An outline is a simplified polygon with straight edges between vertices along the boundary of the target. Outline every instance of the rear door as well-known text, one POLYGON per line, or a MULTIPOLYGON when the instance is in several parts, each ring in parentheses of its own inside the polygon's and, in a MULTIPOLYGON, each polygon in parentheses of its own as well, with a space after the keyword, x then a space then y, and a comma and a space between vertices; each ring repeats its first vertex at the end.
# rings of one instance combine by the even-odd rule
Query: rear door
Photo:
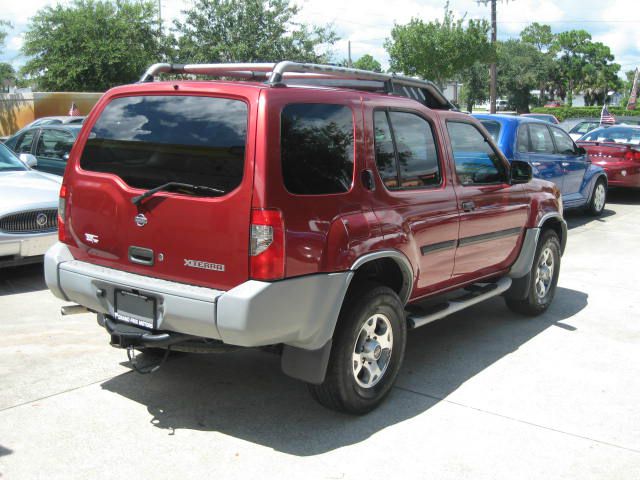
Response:
POLYGON ((106 105, 93 125, 87 125, 79 139, 80 157, 69 178, 64 177, 70 191, 69 209, 71 234, 78 246, 75 255, 106 266, 175 281, 223 289, 231 288, 248 279, 248 253, 254 146, 250 140, 255 134, 255 107, 259 90, 254 88, 250 97, 220 93, 218 97, 210 96, 216 87, 190 92, 187 86, 181 89, 181 96, 162 91, 163 85, 151 86, 148 94, 116 97, 106 105), (177 182, 219 189, 222 193, 194 193, 191 189, 179 188, 155 194, 136 206, 132 202, 132 198, 168 182, 177 182))
POLYGON ((533 168, 533 172, 535 177, 555 183, 564 195, 563 174, 562 159, 557 155, 551 134, 547 125, 542 123, 528 123, 529 138, 530 142, 528 152, 529 160, 533 168))
POLYGON ((564 177, 563 182, 563 194, 568 202, 580 200, 582 196, 581 190, 588 165, 587 156, 579 153, 578 148, 568 134, 556 127, 549 127, 554 141, 556 153, 561 165, 564 177))
POLYGON ((64 172, 69 153, 75 140, 73 134, 61 129, 43 127, 38 137, 35 153, 38 161, 37 169, 46 172, 62 176, 64 172))

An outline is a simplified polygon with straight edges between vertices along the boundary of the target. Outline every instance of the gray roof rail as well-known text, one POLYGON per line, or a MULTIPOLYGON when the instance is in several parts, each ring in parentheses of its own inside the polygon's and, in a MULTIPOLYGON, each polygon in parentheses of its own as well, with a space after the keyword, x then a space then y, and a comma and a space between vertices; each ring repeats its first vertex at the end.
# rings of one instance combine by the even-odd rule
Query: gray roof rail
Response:
POLYGON ((149 67, 139 82, 151 82, 158 74, 165 73, 221 76, 249 80, 264 79, 269 86, 279 86, 286 85, 288 80, 292 80, 297 84, 304 84, 306 80, 316 85, 322 85, 325 79, 327 85, 338 86, 355 89, 381 91, 411 98, 433 109, 452 110, 456 109, 433 82, 390 73, 380 73, 357 69, 328 65, 284 61, 277 63, 232 63, 210 64, 180 64, 158 63, 149 67))

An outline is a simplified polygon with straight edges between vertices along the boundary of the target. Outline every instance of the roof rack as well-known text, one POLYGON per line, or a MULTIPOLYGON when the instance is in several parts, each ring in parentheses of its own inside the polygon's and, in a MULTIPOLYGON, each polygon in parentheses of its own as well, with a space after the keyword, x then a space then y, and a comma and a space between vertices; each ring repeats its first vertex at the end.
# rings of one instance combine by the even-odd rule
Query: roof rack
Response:
POLYGON ((180 64, 158 63, 150 66, 140 80, 140 82, 152 82, 156 76, 162 73, 169 74, 189 74, 227 77, 248 80, 261 80, 274 87, 290 84, 307 84, 333 86, 360 90, 377 91, 411 98, 433 109, 448 110, 456 109, 433 82, 413 78, 390 73, 380 73, 357 69, 326 65, 284 61, 277 63, 237 63, 215 64, 180 64))

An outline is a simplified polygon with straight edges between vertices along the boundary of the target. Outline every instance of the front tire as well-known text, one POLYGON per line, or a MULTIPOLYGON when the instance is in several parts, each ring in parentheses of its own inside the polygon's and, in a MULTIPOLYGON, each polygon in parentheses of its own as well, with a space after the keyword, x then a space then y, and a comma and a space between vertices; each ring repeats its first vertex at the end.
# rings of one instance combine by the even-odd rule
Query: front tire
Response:
POLYGON ((324 383, 317 385, 308 385, 312 396, 322 405, 333 410, 355 414, 365 414, 378 406, 390 391, 396 379, 404 357, 406 342, 406 323, 403 306, 397 294, 390 288, 376 284, 367 283, 350 295, 346 302, 336 327, 331 354, 324 383))
POLYGON ((530 274, 530 284, 525 297, 521 299, 511 297, 507 295, 505 299, 507 306, 513 311, 530 316, 537 316, 546 311, 552 302, 555 295, 560 269, 561 251, 559 237, 554 230, 544 230, 538 243, 530 274))
POLYGON ((597 180, 590 201, 587 207, 587 212, 591 215, 595 217, 599 216, 603 213, 606 202, 607 193, 606 182, 601 178, 597 180))

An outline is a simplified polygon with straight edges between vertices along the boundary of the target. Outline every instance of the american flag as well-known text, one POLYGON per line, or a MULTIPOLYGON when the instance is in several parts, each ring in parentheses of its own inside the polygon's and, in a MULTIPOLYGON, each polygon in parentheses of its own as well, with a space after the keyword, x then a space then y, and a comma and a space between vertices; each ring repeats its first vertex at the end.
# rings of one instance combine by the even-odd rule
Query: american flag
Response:
POLYGON ((75 102, 72 102, 70 109, 68 113, 69 116, 79 116, 80 114, 80 112, 75 102))
POLYGON ((600 125, 612 125, 616 123, 616 119, 615 118, 608 110, 606 105, 604 105, 602 110, 601 112, 600 125))

